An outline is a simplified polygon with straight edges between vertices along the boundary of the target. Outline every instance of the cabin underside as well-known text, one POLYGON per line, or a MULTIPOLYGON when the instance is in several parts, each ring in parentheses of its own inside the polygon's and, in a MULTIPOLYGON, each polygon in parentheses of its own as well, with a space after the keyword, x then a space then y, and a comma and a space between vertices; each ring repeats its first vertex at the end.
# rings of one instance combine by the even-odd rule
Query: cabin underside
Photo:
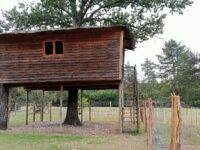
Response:
POLYGON ((68 81, 62 82, 64 81, 53 82, 49 82, 27 83, 13 83, 5 84, 3 85, 10 88, 15 87, 23 87, 27 90, 41 90, 52 91, 56 91, 60 90, 60 88, 62 85, 64 90, 68 90, 73 87, 74 88, 85 90, 90 90, 107 89, 118 89, 120 81, 119 80, 115 80, 111 81, 112 80, 106 80, 104 81, 68 81))

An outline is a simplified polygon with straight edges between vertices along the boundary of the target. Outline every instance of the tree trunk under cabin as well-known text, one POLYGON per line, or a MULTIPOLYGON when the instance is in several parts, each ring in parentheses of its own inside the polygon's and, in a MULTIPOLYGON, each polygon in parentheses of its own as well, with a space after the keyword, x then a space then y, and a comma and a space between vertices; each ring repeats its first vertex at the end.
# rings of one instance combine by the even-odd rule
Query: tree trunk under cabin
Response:
POLYGON ((7 88, 2 84, 0 84, 0 130, 6 130, 8 125, 8 92, 9 92, 8 88, 7 88))
POLYGON ((78 126, 82 125, 79 119, 78 114, 78 89, 74 88, 70 88, 72 89, 69 89, 68 101, 66 118, 65 119, 63 123, 63 125, 71 125, 78 126))

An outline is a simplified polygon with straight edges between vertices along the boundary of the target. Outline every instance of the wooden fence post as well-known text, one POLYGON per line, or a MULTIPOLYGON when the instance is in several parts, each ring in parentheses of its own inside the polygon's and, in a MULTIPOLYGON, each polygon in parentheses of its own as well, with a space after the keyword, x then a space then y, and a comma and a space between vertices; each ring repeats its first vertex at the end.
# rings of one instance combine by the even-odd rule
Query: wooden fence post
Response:
POLYGON ((170 140, 171 138, 170 143, 170 150, 180 150, 181 145, 180 144, 180 135, 181 121, 180 110, 181 112, 180 107, 180 97, 178 96, 172 96, 172 109, 171 118, 172 116, 171 121, 171 130, 170 137, 171 135, 170 140))
POLYGON ((35 122, 35 117, 36 111, 35 100, 32 105, 34 106, 32 106, 33 108, 33 122, 35 122))
POLYGON ((148 139, 147 150, 153 150, 153 116, 152 103, 152 99, 150 98, 148 98, 149 113, 148 126, 148 133, 147 134, 148 136, 147 141, 148 139))
POLYGON ((144 121, 145 128, 145 132, 147 132, 147 116, 146 105, 146 101, 144 101, 144 119, 145 123, 144 121))
POLYGON ((49 114, 49 120, 51 123, 52 119, 52 105, 50 101, 49 104, 49 110, 48 108, 49 112, 48 110, 49 114))

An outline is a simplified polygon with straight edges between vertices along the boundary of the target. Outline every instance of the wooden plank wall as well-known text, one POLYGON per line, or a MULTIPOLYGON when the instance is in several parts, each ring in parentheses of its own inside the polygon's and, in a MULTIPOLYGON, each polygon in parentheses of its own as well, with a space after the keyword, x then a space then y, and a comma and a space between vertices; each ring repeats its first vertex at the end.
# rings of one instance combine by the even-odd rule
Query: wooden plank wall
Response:
POLYGON ((109 81, 120 80, 120 62, 120 54, 119 50, 120 48, 121 30, 89 30, 80 32, 72 31, 52 32, 25 34, 8 35, 0 36, 0 82, 5 84, 10 83, 49 82, 57 81, 61 82, 68 81, 84 81, 107 80, 109 81), (46 40, 64 40, 64 56, 50 56, 48 57, 43 55, 43 48, 42 42, 46 40))

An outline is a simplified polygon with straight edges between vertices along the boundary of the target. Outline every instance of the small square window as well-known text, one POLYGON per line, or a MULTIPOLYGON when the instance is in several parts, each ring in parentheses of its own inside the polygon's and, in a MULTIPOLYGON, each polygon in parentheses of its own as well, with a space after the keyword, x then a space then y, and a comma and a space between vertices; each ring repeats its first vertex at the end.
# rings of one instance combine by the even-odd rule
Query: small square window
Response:
POLYGON ((45 54, 48 55, 53 55, 53 42, 45 42, 45 54))
POLYGON ((56 41, 55 44, 55 54, 63 54, 63 42, 61 41, 56 41))

